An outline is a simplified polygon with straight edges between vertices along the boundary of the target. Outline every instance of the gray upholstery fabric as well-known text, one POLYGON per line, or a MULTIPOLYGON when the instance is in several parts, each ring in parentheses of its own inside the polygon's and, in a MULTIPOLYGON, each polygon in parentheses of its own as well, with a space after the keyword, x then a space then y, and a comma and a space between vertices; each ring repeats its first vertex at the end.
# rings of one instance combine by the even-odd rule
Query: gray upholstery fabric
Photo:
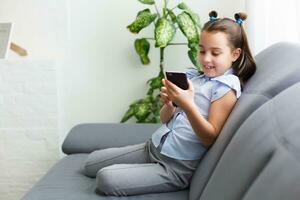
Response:
POLYGON ((106 124, 81 124, 74 127, 67 136, 63 144, 62 148, 64 153, 68 154, 81 153, 89 153, 95 150, 107 148, 112 147, 118 147, 135 144, 141 143, 145 142, 160 125, 158 124, 147 124, 146 129, 144 124, 106 124))
POLYGON ((297 45, 289 43, 278 43, 266 49, 256 56, 257 66, 257 71, 253 77, 249 81, 246 85, 242 94, 238 102, 227 121, 218 139, 208 152, 201 162, 193 178, 190 191, 190 196, 192 200, 199 198, 213 172, 216 165, 236 131, 247 117, 263 104, 274 97, 276 95, 283 90, 300 81, 300 63, 299 59, 300 51, 300 47, 297 45))
POLYGON ((299 184, 300 186, 300 123, 297 122, 300 118, 300 82, 284 91, 261 107, 250 116, 242 125, 233 137, 229 145, 223 154, 207 184, 202 194, 200 199, 220 199, 224 200, 259 199, 285 199, 294 200, 299 199, 300 195, 299 184))
POLYGON ((53 167, 36 185, 30 192, 25 195, 22 200, 110 200, 114 199, 127 200, 127 199, 134 200, 141 200, 139 199, 148 200, 167 200, 171 199, 178 200, 188 200, 188 190, 185 190, 176 192, 162 193, 143 195, 127 197, 122 197, 106 196, 97 192, 96 191, 96 183, 94 178, 90 178, 83 175, 83 163, 87 158, 87 154, 72 154, 64 158, 53 167))

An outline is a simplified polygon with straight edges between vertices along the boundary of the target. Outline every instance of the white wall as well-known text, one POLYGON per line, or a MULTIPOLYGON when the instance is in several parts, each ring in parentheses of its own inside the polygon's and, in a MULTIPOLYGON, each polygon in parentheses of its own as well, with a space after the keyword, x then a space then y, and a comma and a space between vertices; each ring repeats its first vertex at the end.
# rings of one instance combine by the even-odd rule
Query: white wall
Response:
POLYGON ((0 60, 0 176, 0 200, 19 200, 49 169, 59 158, 58 115, 58 104, 56 74, 66 53, 67 9, 67 2, 60 0, 53 0, 49 1, 39 0, 0 0, 0 22, 13 22, 14 26, 12 36, 12 41, 27 49, 29 56, 25 58, 17 56, 14 52, 10 51, 7 60, 0 60))
MULTIPOLYGON (((139 36, 153 36, 153 29, 145 29, 137 36, 130 33, 126 28, 135 18, 138 11, 147 7, 137 1, 103 0, 53 0, 49 1, 41 0, 0 0, 0 21, 10 21, 14 23, 14 29, 12 37, 12 41, 26 48, 29 53, 28 59, 34 59, 50 60, 56 63, 58 82, 58 111, 60 115, 59 122, 59 139, 61 143, 69 129, 78 123, 93 122, 118 122, 127 109, 129 104, 134 100, 144 96, 147 88, 145 81, 158 74, 159 51, 151 46, 150 57, 152 61, 149 66, 142 66, 134 51, 133 44, 135 38, 139 36)), ((238 0, 186 0, 185 2, 198 13, 204 23, 208 18, 208 12, 213 9, 217 10, 220 16, 233 17, 234 12, 245 11, 245 2, 238 0)), ((191 65, 186 53, 187 48, 178 46, 166 49, 165 56, 166 69, 183 70, 191 65)), ((7 59, 23 59, 10 52, 7 59)), ((175 40, 177 42, 185 42, 184 38, 179 33, 175 40)), ((175 6, 179 1, 168 1, 175 6)), ((48 157, 54 157, 49 151, 48 157)))
MULTIPOLYGON (((68 40, 69 40, 67 65, 64 66, 64 105, 65 111, 63 123, 63 135, 75 124, 87 122, 119 122, 131 102, 144 96, 147 88, 145 82, 150 78, 158 74, 159 54, 159 50, 151 46, 150 54, 151 64, 148 66, 142 66, 134 51, 133 44, 135 38, 145 36, 153 37, 153 29, 146 29, 142 31, 138 35, 134 35, 127 31, 126 26, 134 20, 137 12, 147 7, 137 1, 122 1, 112 0, 108 1, 91 0, 87 1, 83 0, 73 0, 69 2, 70 19, 68 40)), ((244 11, 244 1, 236 0, 211 0, 207 1, 189 0, 184 1, 199 14, 204 22, 208 19, 208 12, 213 9, 217 10, 221 16, 226 16, 233 17, 234 12, 244 11)), ((174 69, 183 70, 191 65, 186 54, 186 47, 176 46, 171 48, 167 48, 165 54, 165 59, 166 69, 174 69)), ((180 33, 174 40, 180 42, 186 42, 180 33)), ((172 7, 182 1, 169 1, 172 7)))
POLYGON ((299 20, 300 18, 299 13, 300 9, 300 5, 299 1, 291 0, 263 0, 265 1, 257 0, 247 0, 245 5, 249 15, 249 17, 247 20, 247 25, 249 36, 248 38, 251 46, 252 51, 255 55, 269 46, 276 43, 285 41, 287 42, 300 43, 300 29, 299 20))
MULTIPOLYGON (((67 23, 66 16, 67 5, 65 0, 53 0, 49 1, 39 0, 0 0, 0 22, 13 22, 12 42, 14 42, 26 48, 29 54, 29 58, 38 59, 60 59, 64 56, 65 52, 67 23)), ((14 53, 10 51, 8 57, 10 59, 17 59, 21 58, 14 53)))
POLYGON ((58 144, 57 103, 57 89, 55 64, 45 61, 19 60, 0 60, 0 161, 0 200, 20 199, 32 186, 35 182, 41 178, 45 173, 59 158, 58 144))

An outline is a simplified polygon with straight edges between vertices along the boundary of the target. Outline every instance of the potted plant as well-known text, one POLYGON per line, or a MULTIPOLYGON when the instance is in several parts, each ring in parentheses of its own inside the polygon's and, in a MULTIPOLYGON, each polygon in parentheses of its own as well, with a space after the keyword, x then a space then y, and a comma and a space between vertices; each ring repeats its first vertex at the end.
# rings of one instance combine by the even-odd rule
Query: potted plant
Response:
POLYGON ((199 48, 199 33, 201 28, 200 23, 199 16, 194 12, 184 3, 180 3, 172 9, 168 8, 168 0, 162 0, 162 7, 160 12, 155 0, 137 0, 143 4, 152 5, 154 8, 155 12, 151 12, 149 8, 139 11, 134 21, 129 25, 127 27, 130 32, 137 34, 143 29, 152 24, 155 26, 153 37, 143 37, 135 40, 134 45, 136 51, 141 60, 142 64, 146 65, 150 63, 148 55, 150 48, 150 41, 155 41, 155 48, 159 48, 160 52, 160 60, 158 76, 147 81, 149 88, 145 97, 132 103, 120 122, 124 122, 133 117, 137 119, 136 123, 157 123, 161 121, 159 115, 162 104, 159 98, 159 92, 162 85, 162 80, 164 77, 164 54, 165 48, 174 45, 187 45, 189 49, 187 53, 192 63, 200 70, 200 64, 198 60, 199 48), (173 43, 171 42, 177 32, 178 27, 187 39, 187 43, 173 43), (175 13, 179 10, 179 14, 175 13))

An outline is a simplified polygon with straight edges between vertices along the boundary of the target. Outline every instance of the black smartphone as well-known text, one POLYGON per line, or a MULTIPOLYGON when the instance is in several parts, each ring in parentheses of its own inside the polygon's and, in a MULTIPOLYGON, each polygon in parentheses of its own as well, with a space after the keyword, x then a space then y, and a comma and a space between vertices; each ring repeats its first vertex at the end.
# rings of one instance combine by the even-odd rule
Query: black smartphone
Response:
POLYGON ((184 90, 187 90, 188 88, 188 82, 186 73, 180 72, 166 72, 166 76, 167 80, 171 81, 174 84, 184 90))
MULTIPOLYGON (((174 84, 180 88, 184 90, 187 90, 188 88, 188 81, 186 73, 180 72, 166 72, 166 76, 167 80, 171 81, 174 84)), ((173 106, 177 107, 177 105, 173 103, 173 106)))

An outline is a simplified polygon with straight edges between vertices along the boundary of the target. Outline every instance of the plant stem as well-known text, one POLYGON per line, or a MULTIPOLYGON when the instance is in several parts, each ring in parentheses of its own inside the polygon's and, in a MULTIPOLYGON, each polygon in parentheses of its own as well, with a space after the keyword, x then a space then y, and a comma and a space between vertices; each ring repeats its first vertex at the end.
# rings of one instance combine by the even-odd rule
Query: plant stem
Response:
POLYGON ((164 75, 164 48, 166 47, 162 47, 161 49, 160 47, 160 73, 163 73, 164 75))
POLYGON ((170 10, 172 11, 176 8, 178 7, 176 6, 171 9, 170 10))
POLYGON ((160 18, 160 14, 157 7, 156 3, 154 3, 155 8, 159 18, 160 18))
POLYGON ((167 1, 166 0, 162 1, 164 2, 163 9, 163 15, 165 18, 166 14, 167 6, 167 1))
POLYGON ((156 39, 154 38, 146 38, 146 37, 143 39, 154 40, 156 39))
POLYGON ((187 45, 187 43, 170 43, 167 45, 187 45))

